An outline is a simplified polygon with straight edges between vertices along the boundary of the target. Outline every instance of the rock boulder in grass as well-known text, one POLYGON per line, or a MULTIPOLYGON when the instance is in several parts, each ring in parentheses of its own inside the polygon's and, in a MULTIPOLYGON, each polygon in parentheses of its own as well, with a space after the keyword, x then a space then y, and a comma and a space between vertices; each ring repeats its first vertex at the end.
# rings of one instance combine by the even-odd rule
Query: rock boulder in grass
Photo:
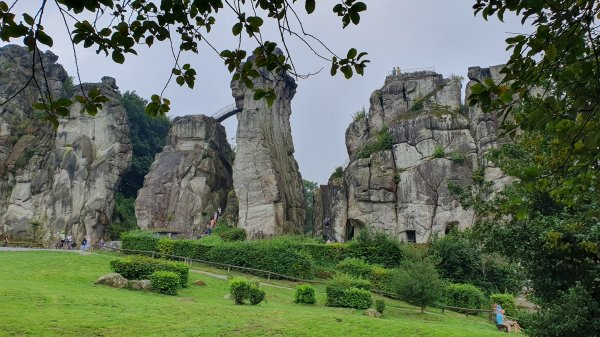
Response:
MULTIPOLYGON (((75 242, 80 242, 85 235, 94 245, 105 232, 113 211, 115 190, 124 171, 128 169, 132 155, 126 111, 120 102, 120 94, 113 79, 105 77, 100 84, 83 83, 83 90, 97 89, 110 100, 93 116, 80 112, 81 106, 78 102, 71 106, 69 116, 59 118, 56 130, 44 117, 44 113, 33 109, 31 105, 39 100, 40 94, 36 86, 31 84, 0 109, 0 225, 0 232, 6 233, 16 241, 23 240, 41 241, 52 246, 57 242, 59 233, 68 233, 73 235, 75 242)), ((0 102, 17 93, 31 75, 32 53, 22 46, 8 45, 0 48, 0 102)), ((74 89, 67 84, 68 75, 61 65, 57 63, 58 57, 51 52, 40 53, 40 60, 35 63, 37 80, 55 99, 81 93, 78 85, 74 89), (42 65, 46 75, 44 79, 42 65)))
POLYGON ((163 150, 156 158, 145 178, 143 187, 138 193, 135 205, 136 218, 141 229, 168 229, 186 232, 192 230, 201 231, 218 208, 226 209, 228 191, 233 188, 232 171, 233 152, 228 144, 225 128, 213 118, 202 115, 190 115, 175 118, 163 150))
POLYGON ((124 288, 128 286, 128 280, 119 274, 117 273, 111 273, 99 277, 96 281, 95 284, 105 285, 108 286, 116 288, 124 288))
POLYGON ((302 180, 295 158, 290 123, 291 101, 295 94, 297 85, 292 77, 284 73, 275 74, 265 69, 258 69, 260 76, 253 80, 254 88, 274 89, 276 98, 270 107, 264 99, 255 100, 253 91, 249 89, 240 81, 232 81, 231 86, 237 107, 243 109, 237 116, 238 122, 236 141, 236 158, 233 169, 233 178, 235 191, 239 205, 238 227, 246 230, 248 238, 252 239, 294 233, 301 233, 305 220, 305 205, 302 180))
POLYGON ((369 308, 363 312, 363 315, 376 318, 381 318, 382 316, 383 315, 376 310, 371 308, 369 308))
POLYGON ((130 289, 137 290, 150 291, 151 289, 151 284, 150 280, 133 280, 129 281, 128 286, 130 289))

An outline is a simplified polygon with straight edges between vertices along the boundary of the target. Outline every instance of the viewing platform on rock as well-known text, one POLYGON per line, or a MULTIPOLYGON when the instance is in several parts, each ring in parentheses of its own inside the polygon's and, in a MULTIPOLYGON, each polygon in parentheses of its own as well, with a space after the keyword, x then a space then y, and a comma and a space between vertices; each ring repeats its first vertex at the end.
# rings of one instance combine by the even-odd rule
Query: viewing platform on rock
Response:
POLYGON ((422 68, 400 69, 400 72, 390 71, 386 77, 386 81, 398 79, 403 80, 407 80, 421 78, 429 76, 437 76, 440 74, 437 74, 434 67, 424 67, 422 68))

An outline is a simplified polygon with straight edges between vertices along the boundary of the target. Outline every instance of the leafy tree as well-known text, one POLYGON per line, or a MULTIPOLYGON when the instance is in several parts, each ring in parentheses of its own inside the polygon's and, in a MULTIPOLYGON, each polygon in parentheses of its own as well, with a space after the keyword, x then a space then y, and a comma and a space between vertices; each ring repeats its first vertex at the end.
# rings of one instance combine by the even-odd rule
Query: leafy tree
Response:
POLYGON ((318 183, 310 181, 303 179, 304 196, 306 207, 306 213, 305 232, 312 231, 314 225, 313 222, 313 204, 314 206, 313 194, 314 190, 318 188, 318 183))
POLYGON ((133 92, 126 91, 122 96, 121 101, 127 112, 130 131, 130 138, 133 149, 132 163, 129 169, 125 174, 118 189, 125 197, 134 198, 137 196, 137 192, 143 185, 144 178, 147 173, 155 157, 164 147, 167 135, 171 126, 171 122, 164 116, 153 118, 144 113, 144 107, 148 102, 133 92))
MULTIPOLYGON (((521 263, 525 267, 543 311, 532 332, 532 336, 585 335, 600 335, 600 327, 595 323, 600 315, 600 309, 591 303, 600 296, 598 277, 600 273, 600 169, 600 38, 598 22, 600 11, 600 2, 589 0, 537 1, 477 0, 473 8, 486 19, 495 16, 502 20, 505 13, 514 12, 536 29, 531 35, 518 34, 505 40, 513 52, 503 71, 504 79, 500 84, 487 80, 472 87, 470 104, 481 104, 486 111, 498 111, 504 118, 504 127, 508 135, 516 136, 519 129, 524 134, 515 138, 515 144, 504 147, 492 155, 492 161, 518 180, 514 184, 497 195, 481 193, 466 193, 464 200, 476 207, 480 221, 476 228, 485 241, 487 249, 498 251, 521 263)), ((482 184, 470 192, 486 191, 482 184)))
POLYGON ((441 299, 444 287, 444 283, 440 278, 435 266, 435 262, 430 256, 417 259, 408 259, 402 262, 401 266, 402 272, 396 274, 396 278, 393 282, 395 288, 395 292, 399 294, 400 298, 410 304, 420 307, 422 313, 426 307, 434 304, 441 299))
POLYGON ((120 240, 120 233, 138 229, 138 227, 134 210, 135 198, 133 197, 128 198, 119 193, 117 193, 115 197, 115 205, 113 211, 112 220, 111 224, 108 228, 107 236, 113 240, 120 240))
MULTIPOLYGON (((53 38, 44 29, 46 14, 50 4, 55 5, 60 13, 73 45, 79 44, 86 48, 95 48, 97 53, 103 53, 117 63, 124 63, 128 54, 137 54, 137 50, 143 45, 149 48, 159 43, 169 43, 173 49, 172 78, 180 86, 194 87, 197 73, 196 69, 188 63, 180 62, 181 56, 188 53, 197 54, 203 43, 220 57, 230 72, 234 73, 233 79, 242 81, 247 87, 254 90, 256 99, 265 98, 270 105, 275 99, 274 88, 254 88, 252 79, 261 76, 254 66, 263 67, 275 73, 286 72, 302 77, 296 70, 285 39, 298 38, 319 57, 331 63, 331 74, 335 75, 339 71, 348 79, 355 73, 362 75, 367 64, 366 53, 350 48, 346 54, 341 56, 335 53, 316 37, 305 30, 300 17, 298 3, 304 3, 304 10, 308 15, 316 10, 316 0, 84 0, 42 0, 37 11, 16 16, 17 0, 10 5, 5 1, 0 1, 0 39, 6 43, 20 38, 31 51, 39 56, 41 46, 53 47, 53 38), (210 33, 222 11, 230 11, 238 19, 231 27, 234 49, 217 51, 210 40, 210 33), (277 35, 285 54, 278 51, 276 42, 270 41, 263 31, 265 20, 272 21, 278 29, 277 35), (248 52, 242 47, 246 37, 258 46, 252 52, 256 57, 244 64, 248 52)), ((367 9, 365 3, 355 0, 337 0, 332 10, 341 18, 342 27, 360 23, 360 13, 367 9)), ((67 114, 71 101, 67 99, 56 99, 41 89, 41 101, 36 107, 47 111, 47 119, 57 124, 59 116, 67 114)), ((75 100, 83 104, 84 110, 94 115, 107 99, 96 90, 76 96, 75 100)), ((161 95, 152 95, 145 111, 154 116, 166 113, 169 109, 170 101, 161 95)), ((28 84, 35 78, 35 65, 32 65, 32 74, 28 84)))

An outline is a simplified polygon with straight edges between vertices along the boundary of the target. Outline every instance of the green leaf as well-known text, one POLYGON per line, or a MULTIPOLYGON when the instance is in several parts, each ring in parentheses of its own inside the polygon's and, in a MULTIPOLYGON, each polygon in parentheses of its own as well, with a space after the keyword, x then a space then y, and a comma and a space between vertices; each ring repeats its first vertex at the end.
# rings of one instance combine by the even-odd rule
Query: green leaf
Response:
POLYGON ((119 64, 123 64, 125 60, 125 58, 123 54, 119 51, 115 50, 112 53, 112 57, 113 61, 119 64))
MULTIPOLYGON (((237 22, 232 28, 232 32, 234 36, 236 36, 240 34, 243 28, 243 24, 241 22, 237 22)), ((228 56, 223 54, 227 51, 223 51, 221 54, 222 57, 226 57, 228 56)))
POLYGON ((305 5, 305 9, 308 15, 314 12, 316 4, 316 1, 314 0, 306 0, 305 5))
POLYGON ((347 54, 347 58, 350 59, 351 59, 355 58, 357 54, 357 50, 355 48, 351 48, 348 52, 347 54))

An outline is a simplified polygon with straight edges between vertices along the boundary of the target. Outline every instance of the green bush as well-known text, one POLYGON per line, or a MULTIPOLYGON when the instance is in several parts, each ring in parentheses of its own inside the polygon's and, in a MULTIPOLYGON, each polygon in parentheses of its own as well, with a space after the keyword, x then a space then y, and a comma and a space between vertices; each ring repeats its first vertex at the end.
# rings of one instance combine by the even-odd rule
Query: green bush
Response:
POLYGON ((377 133, 376 138, 374 142, 370 142, 366 144, 356 153, 359 158, 369 158, 373 153, 382 151, 387 150, 391 150, 393 146, 393 137, 388 128, 384 127, 381 131, 377 133))
POLYGON ((247 235, 245 230, 242 228, 229 228, 229 229, 221 231, 218 234, 223 240, 228 242, 237 241, 242 241, 246 240, 247 235))
POLYGON ((383 267, 375 265, 376 266, 372 266, 371 274, 369 278, 373 288, 386 291, 390 291, 390 285, 392 282, 392 270, 383 268, 383 267))
POLYGON ((459 164, 460 164, 464 163, 466 159, 466 155, 464 153, 460 152, 454 152, 450 154, 449 158, 450 160, 459 164))
POLYGON ((317 264, 322 265, 336 264, 341 261, 350 256, 350 248, 348 244, 337 243, 329 244, 304 243, 296 246, 299 250, 304 252, 310 255, 317 264))
POLYGON ((316 299, 315 290, 313 286, 309 284, 301 284, 296 287, 295 299, 294 302, 297 303, 310 304, 314 304, 316 303, 316 299))
POLYGON ((433 153, 433 157, 436 158, 443 158, 445 155, 445 151, 443 147, 439 145, 435 145, 433 153))
POLYGON ((385 309, 385 301, 381 299, 377 299, 376 301, 375 299, 375 308, 380 314, 384 314, 383 313, 385 309))
POLYGON ((353 276, 354 277, 366 279, 370 279, 373 271, 373 267, 367 263, 362 259, 358 258, 347 258, 337 264, 336 269, 342 273, 353 276))
POLYGON ((495 303, 500 305, 505 311, 507 316, 508 315, 514 315, 516 312, 516 304, 514 296, 511 294, 491 294, 489 298, 490 302, 490 306, 495 303))
POLYGON ((487 304, 483 293, 480 289, 470 284, 451 284, 446 287, 444 297, 446 305, 455 307, 468 308, 479 309, 485 304, 487 304))
POLYGON ((344 307, 361 309, 365 309, 370 307, 372 303, 371 295, 369 291, 371 286, 369 281, 358 279, 345 275, 340 275, 329 281, 326 287, 327 300, 325 305, 333 307, 344 307))
POLYGON ((135 255, 126 257, 113 259, 110 263, 112 270, 117 273, 128 279, 148 279, 153 272, 158 271, 168 271, 176 273, 178 276, 181 287, 187 287, 189 275, 189 266, 183 263, 170 261, 159 259, 155 259, 148 257, 135 255))
POLYGON ((157 251, 157 244, 159 239, 154 233, 138 230, 121 233, 122 249, 130 250, 151 251, 157 251))
POLYGON ((256 305, 263 301, 265 297, 266 293, 259 288, 258 282, 254 281, 254 282, 241 277, 233 277, 229 282, 231 299, 235 302, 234 303, 239 305, 244 304, 244 300, 248 300, 252 305, 256 305))
POLYGON ((382 233, 371 233, 368 231, 361 231, 356 240, 351 241, 348 243, 349 257, 363 258, 367 262, 371 264, 378 264, 388 268, 393 268, 399 266, 402 261, 404 254, 404 245, 397 241, 382 233))
POLYGON ((179 277, 176 273, 168 271, 154 271, 150 276, 151 287, 152 291, 164 294, 171 295, 176 295, 178 287, 180 283, 179 277))

